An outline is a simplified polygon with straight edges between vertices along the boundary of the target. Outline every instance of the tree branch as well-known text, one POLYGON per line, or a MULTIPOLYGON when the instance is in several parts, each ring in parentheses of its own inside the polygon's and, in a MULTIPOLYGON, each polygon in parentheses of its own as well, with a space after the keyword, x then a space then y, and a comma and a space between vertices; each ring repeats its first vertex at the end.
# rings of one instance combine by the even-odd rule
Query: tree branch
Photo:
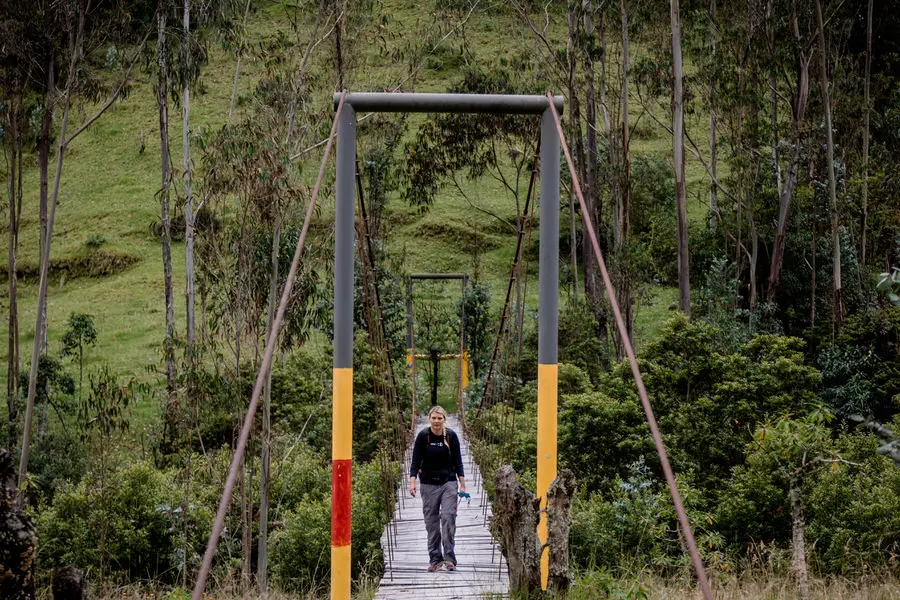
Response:
POLYGON ((71 142, 104 114, 112 105, 121 93, 130 76, 132 70, 142 52, 147 40, 155 27, 151 26, 142 40, 139 46, 136 50, 130 62, 122 79, 110 99, 90 118, 70 136, 62 143, 63 147, 67 147, 71 142))
POLYGON ((483 213, 494 218, 508 226, 513 231, 518 231, 515 225, 514 225, 502 217, 488 210, 474 204, 468 196, 462 189, 454 173, 451 178, 455 186, 460 194, 469 205, 471 207, 475 210, 483 213))

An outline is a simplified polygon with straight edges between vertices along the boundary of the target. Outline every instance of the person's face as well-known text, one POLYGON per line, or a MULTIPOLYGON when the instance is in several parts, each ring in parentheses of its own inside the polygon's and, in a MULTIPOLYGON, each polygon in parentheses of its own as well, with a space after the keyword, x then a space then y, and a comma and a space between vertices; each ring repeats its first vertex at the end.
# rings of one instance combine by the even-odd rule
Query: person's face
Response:
POLYGON ((430 423, 433 430, 437 431, 442 429, 444 425, 445 418, 440 412, 435 412, 430 414, 430 423))

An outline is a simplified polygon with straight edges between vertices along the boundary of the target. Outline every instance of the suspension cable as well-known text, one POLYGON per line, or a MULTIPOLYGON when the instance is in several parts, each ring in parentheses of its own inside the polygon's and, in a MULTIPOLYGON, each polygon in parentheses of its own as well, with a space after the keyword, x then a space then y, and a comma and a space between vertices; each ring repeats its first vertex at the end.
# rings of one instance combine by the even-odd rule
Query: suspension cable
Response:
POLYGON ((705 600, 713 599, 706 572, 698 550, 662 439, 637 362, 628 332, 622 316, 605 262, 598 243, 596 234, 585 203, 580 184, 565 138, 558 114, 554 105, 552 96, 547 92, 548 104, 556 126, 572 180, 572 185, 579 201, 582 215, 582 223, 589 236, 625 350, 660 461, 675 507, 679 523, 691 556, 692 562, 705 600))
MULTIPOLYGON (((479 405, 475 418, 479 415, 485 399, 489 396, 489 392, 492 387, 492 377, 503 329, 507 315, 513 283, 521 256, 524 227, 520 219, 517 234, 516 247, 504 304, 500 320, 500 330, 493 349, 485 382, 485 388, 482 401, 479 405)), ((522 215, 528 214, 529 206, 538 169, 537 168, 540 152, 540 140, 537 141, 525 204, 522 215)))
POLYGON ((316 182, 312 194, 274 322, 268 338, 264 355, 241 430, 241 434, 231 464, 197 580, 192 596, 192 600, 201 600, 216 550, 218 540, 224 528, 225 517, 231 503, 231 499, 238 471, 241 467, 249 436, 253 423, 264 381, 270 368, 275 346, 296 276, 301 255, 322 182, 346 95, 346 90, 341 95, 316 182))

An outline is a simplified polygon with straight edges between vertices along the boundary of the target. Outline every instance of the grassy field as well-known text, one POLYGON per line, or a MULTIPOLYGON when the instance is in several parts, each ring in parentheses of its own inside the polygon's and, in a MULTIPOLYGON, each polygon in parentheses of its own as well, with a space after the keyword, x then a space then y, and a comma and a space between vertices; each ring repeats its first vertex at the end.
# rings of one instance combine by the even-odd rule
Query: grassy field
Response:
MULTIPOLYGON (((159 159, 158 119, 149 73, 139 73, 129 94, 72 144, 66 156, 52 248, 53 261, 88 256, 88 239, 103 236, 103 252, 131 257, 135 263, 119 273, 100 278, 51 278, 49 292, 49 352, 58 352, 68 316, 74 312, 93 314, 98 333, 97 346, 86 351, 86 371, 105 364, 124 377, 156 378, 147 368, 160 364, 164 321, 161 247, 149 228, 158 217, 159 159)), ((516 238, 475 214, 460 193, 447 188, 427 215, 414 214, 399 197, 392 198, 389 210, 405 215, 405 223, 388 232, 388 250, 395 256, 405 255, 408 271, 473 271, 471 256, 450 243, 455 232, 478 226, 490 228, 489 238, 497 244, 481 256, 481 277, 490 285, 496 306, 502 302, 516 238)), ((473 55, 484 62, 538 48, 524 25, 510 16, 475 13, 426 56, 404 89, 441 92, 458 77, 458 50, 463 32, 473 55)), ((202 78, 202 93, 194 92, 191 104, 191 128, 211 132, 226 122, 234 71, 235 57, 214 46, 202 78)), ((408 43, 409 32, 437 43, 462 17, 451 17, 450 23, 436 28, 430 14, 412 0, 385 0, 381 9, 388 16, 384 46, 391 50, 408 43)), ((402 60, 391 64, 378 49, 379 41, 374 38, 357 41, 358 56, 347 79, 351 89, 391 89, 407 77, 408 67, 402 60)), ((36 269, 38 170, 29 168, 26 174, 19 263, 36 269)), ((636 308, 636 344, 653 339, 675 296, 673 289, 654 288, 649 302, 636 308)), ((472 201, 511 220, 515 216, 514 202, 494 179, 466 182, 463 189, 472 201)), ((23 369, 28 364, 35 320, 36 279, 20 281, 20 329, 23 369)), ((279 5, 254 12, 247 26, 251 41, 260 43, 290 28, 279 5)), ((671 156, 671 137, 645 117, 640 126, 650 131, 634 141, 633 154, 671 156)), ((688 154, 688 189, 691 219, 703 219, 706 185, 702 166, 688 154)), ((184 332, 184 247, 178 242, 173 247, 178 332, 184 332)), ((171 106, 170 141, 173 163, 180 167, 182 154, 180 109, 171 106)), ((247 96, 265 66, 247 57, 243 62, 240 94, 247 96)), ((549 32, 557 43, 564 46, 564 15, 554 15, 549 32)), ((527 296, 529 307, 537 307, 536 265, 532 265, 527 296)), ((314 174, 321 156, 315 151, 305 157, 304 173, 314 174)), ((92 113, 89 106, 74 111, 70 128, 92 113)), ((313 60, 314 68, 327 69, 330 63, 324 52, 313 60)), ((702 119, 697 119, 694 139, 706 139, 702 119)), ((322 221, 329 221, 330 198, 324 197, 322 221)), ((319 100, 323 106, 330 102, 330 94, 322 89, 319 100)), ((3 343, 0 370, 6 371, 6 347, 3 343)), ((243 117, 246 103, 239 106, 237 119, 243 117)), ((2 302, 9 307, 5 285, 2 302)), ((5 318, 0 333, 6 338, 5 318)))

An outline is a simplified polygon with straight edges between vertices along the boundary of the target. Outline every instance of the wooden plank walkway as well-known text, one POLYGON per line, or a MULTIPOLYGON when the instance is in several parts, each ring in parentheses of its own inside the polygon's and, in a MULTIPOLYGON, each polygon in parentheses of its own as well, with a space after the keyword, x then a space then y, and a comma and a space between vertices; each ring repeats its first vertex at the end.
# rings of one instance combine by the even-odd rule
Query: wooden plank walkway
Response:
MULTIPOLYGON (((506 562, 489 529, 491 508, 482 484, 482 478, 472 456, 456 415, 450 415, 447 425, 459 434, 466 475, 466 486, 472 501, 461 500, 458 509, 455 551, 459 562, 456 571, 428 572, 428 550, 420 493, 414 498, 408 494, 408 471, 411 458, 411 447, 407 449, 403 473, 398 490, 398 501, 393 521, 388 525, 381 539, 385 562, 385 572, 376 595, 376 600, 393 600, 438 598, 442 600, 460 599, 503 598, 508 594, 508 574, 506 562)), ((417 433, 427 425, 424 417, 416 427, 417 433)))

